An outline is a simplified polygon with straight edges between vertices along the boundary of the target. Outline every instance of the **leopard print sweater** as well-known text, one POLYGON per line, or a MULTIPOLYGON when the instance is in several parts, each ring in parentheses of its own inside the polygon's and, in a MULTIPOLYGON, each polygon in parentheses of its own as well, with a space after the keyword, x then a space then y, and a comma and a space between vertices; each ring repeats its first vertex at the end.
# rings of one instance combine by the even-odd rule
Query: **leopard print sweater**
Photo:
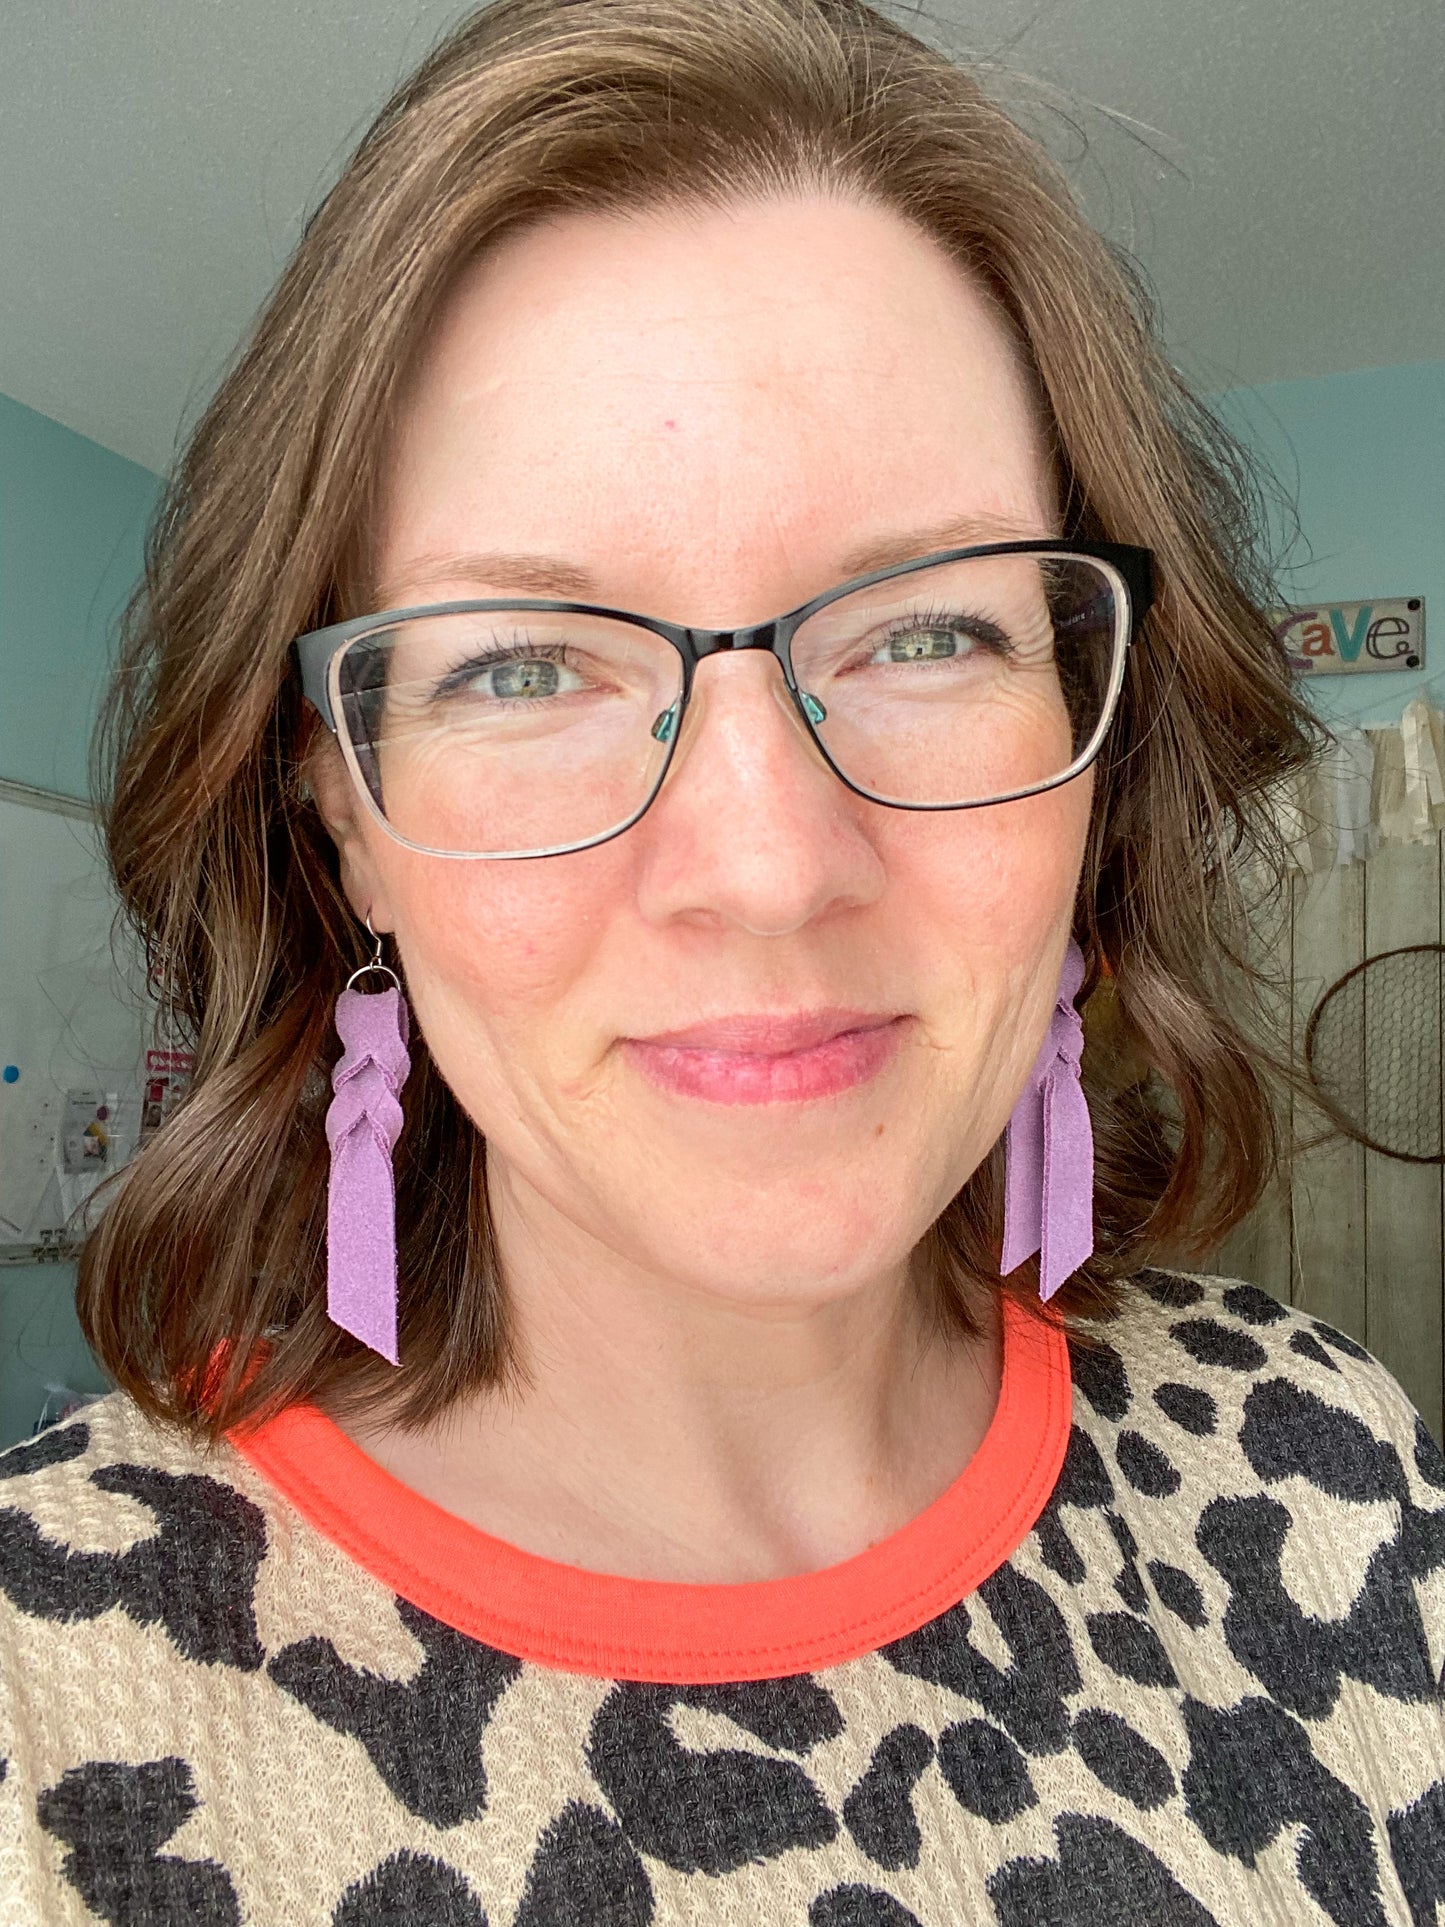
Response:
POLYGON ((0 1925, 153 1927, 635 1927, 734 1922, 740 1927, 1115 1927, 1375 1927, 1438 1922, 1445 1887, 1445 1459, 1392 1376, 1350 1338, 1244 1283, 1146 1273, 1089 1349, 1045 1313, 1009 1312, 999 1410, 958 1484, 901 1532, 840 1567, 758 1586, 686 1587, 585 1574, 509 1548, 409 1494, 309 1407, 207 1453, 153 1426, 119 1394, 0 1456, 0 1925))

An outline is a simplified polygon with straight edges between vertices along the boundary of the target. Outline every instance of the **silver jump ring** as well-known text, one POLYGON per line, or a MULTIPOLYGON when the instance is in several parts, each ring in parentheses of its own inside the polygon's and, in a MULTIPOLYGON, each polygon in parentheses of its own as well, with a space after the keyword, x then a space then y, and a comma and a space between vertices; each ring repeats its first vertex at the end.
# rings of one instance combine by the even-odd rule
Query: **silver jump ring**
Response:
POLYGON ((382 938, 373 930, 369 913, 365 919, 367 929, 375 945, 375 953, 372 958, 357 969, 347 980, 346 989, 350 990, 359 978, 373 972, 379 972, 389 977, 393 986, 400 992, 401 987, 399 979, 394 971, 382 961, 382 938))

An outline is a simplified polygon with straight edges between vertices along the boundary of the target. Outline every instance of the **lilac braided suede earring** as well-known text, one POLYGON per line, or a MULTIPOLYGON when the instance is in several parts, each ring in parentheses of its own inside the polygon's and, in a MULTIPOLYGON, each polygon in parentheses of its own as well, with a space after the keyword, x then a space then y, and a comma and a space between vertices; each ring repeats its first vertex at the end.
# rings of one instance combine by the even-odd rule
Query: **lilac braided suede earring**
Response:
POLYGON ((1005 1275, 1034 1254, 1040 1252, 1040 1298, 1046 1300, 1093 1253, 1093 1138, 1088 1106, 1081 1086, 1082 1021, 1074 1002, 1084 978, 1083 952, 1071 937, 1062 968, 1057 1000, 1048 1034, 1007 1128, 1005 1220, 1001 1267, 1005 1275))
POLYGON ((391 1153, 402 1128, 403 1114, 398 1095, 411 1067, 407 1049, 408 1011, 397 976, 381 961, 382 945, 367 916, 366 925, 376 947, 374 957, 351 976, 337 1000, 334 1022, 345 1049, 332 1074, 333 1097, 325 1121, 331 1156, 328 1201, 327 1313, 332 1321, 394 1364, 398 1364, 395 1198, 391 1153), (357 979, 377 970, 391 979, 391 987, 366 995, 352 988, 357 979))

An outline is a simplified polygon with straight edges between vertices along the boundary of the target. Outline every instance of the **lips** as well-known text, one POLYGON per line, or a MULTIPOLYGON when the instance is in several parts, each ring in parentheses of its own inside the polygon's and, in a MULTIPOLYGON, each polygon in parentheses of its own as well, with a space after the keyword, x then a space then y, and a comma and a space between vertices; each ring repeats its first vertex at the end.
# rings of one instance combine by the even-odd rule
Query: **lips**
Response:
POLYGON ((791 1015, 781 1014, 732 1015, 635 1040, 644 1045, 662 1048, 702 1050, 760 1056, 776 1056, 815 1048, 843 1034, 880 1029, 894 1021, 894 1015, 846 1009, 827 1009, 791 1015))
POLYGON ((621 1040, 625 1055, 653 1084, 677 1096, 725 1105, 796 1103, 834 1097, 877 1076, 895 1055, 908 1019, 871 1012, 836 1009, 804 1013, 727 1016, 650 1038, 621 1040))

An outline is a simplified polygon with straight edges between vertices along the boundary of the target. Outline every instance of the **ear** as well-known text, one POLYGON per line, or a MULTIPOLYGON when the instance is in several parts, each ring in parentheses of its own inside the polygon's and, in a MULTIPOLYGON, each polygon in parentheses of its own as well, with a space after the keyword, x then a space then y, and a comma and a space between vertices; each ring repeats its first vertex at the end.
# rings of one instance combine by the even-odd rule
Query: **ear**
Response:
POLYGON ((318 720, 301 758, 302 774, 323 821, 338 849, 342 887, 359 920, 370 918, 373 929, 379 934, 394 927, 381 866, 377 863, 376 848, 384 834, 366 811, 333 733, 318 720))

